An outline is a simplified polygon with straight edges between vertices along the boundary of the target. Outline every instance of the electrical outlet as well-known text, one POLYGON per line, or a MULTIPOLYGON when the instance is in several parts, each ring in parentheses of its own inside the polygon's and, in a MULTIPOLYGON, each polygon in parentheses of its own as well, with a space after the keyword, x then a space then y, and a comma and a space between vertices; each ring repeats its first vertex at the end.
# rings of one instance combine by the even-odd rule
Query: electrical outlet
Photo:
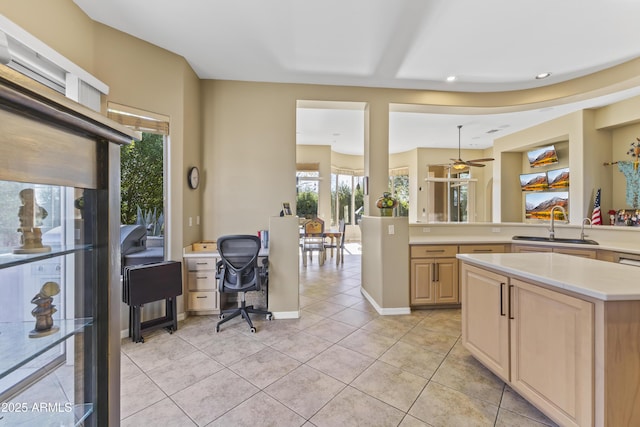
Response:
POLYGON ((492 228, 492 232, 497 233, 498 233, 502 230, 501 229, 497 227, 493 227, 495 228, 492 228))
POLYGON ((427 227, 423 227, 425 228, 422 228, 422 232, 424 233, 428 233, 432 230, 431 229, 427 227))
POLYGON ((196 225, 200 225, 200 216, 198 216, 200 215, 196 216, 196 225))
POLYGON ((191 217, 188 218, 189 227, 191 227, 193 222, 193 218, 191 217))
POLYGON ((388 225, 388 234, 391 235, 395 234, 395 232, 394 225, 392 224, 390 225, 388 225))

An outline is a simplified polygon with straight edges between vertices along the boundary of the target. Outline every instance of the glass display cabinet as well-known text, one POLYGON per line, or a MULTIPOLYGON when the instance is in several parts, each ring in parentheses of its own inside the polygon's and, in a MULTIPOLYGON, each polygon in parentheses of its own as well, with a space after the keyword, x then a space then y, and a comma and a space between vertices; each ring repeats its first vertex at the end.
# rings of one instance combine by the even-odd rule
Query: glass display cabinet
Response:
POLYGON ((119 424, 120 325, 119 192, 119 147, 135 138, 129 130, 9 69, 0 65, 0 238, 0 424, 17 425, 111 426, 119 424))

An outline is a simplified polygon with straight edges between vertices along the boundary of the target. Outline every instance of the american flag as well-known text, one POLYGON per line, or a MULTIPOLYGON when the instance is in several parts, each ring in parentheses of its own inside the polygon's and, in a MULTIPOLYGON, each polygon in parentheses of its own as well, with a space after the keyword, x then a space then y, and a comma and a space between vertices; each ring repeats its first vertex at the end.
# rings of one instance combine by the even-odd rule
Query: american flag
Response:
POLYGON ((602 225, 602 220, 600 204, 601 204, 601 189, 598 189, 597 193, 595 198, 593 211, 591 220, 593 225, 602 225))

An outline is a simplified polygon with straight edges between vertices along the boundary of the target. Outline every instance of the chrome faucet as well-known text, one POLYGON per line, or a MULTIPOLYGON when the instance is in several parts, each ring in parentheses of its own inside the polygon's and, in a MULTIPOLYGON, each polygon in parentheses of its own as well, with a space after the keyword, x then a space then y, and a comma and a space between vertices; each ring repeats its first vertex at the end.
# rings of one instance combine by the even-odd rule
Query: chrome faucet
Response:
POLYGON ((584 227, 586 222, 588 221, 591 229, 592 227, 592 220, 589 218, 585 218, 582 220, 581 231, 580 239, 585 241, 585 237, 587 237, 584 233, 584 227))
POLYGON ((554 213, 556 209, 562 210, 561 211, 566 222, 567 218, 567 215, 565 209, 561 206, 555 205, 551 210, 551 218, 549 231, 550 231, 549 239, 554 241, 555 235, 555 229, 554 225, 555 221, 555 217, 554 213))

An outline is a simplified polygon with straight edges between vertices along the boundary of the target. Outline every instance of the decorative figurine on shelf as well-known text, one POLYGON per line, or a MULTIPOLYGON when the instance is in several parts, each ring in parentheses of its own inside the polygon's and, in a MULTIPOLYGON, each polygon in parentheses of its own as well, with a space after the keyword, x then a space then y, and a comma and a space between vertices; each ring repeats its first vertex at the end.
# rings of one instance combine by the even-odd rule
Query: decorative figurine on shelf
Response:
POLYGON ((630 143, 630 148, 627 153, 629 155, 634 159, 632 163, 633 163, 633 167, 634 171, 638 171, 638 165, 640 161, 640 138, 636 138, 637 141, 635 141, 630 143))
POLYGON ((380 209, 381 216, 393 216, 393 209, 398 205, 398 201, 388 192, 384 192, 382 197, 378 198, 376 202, 376 206, 380 209))
POLYGON ((59 330, 59 326, 53 326, 53 320, 52 315, 57 311, 53 303, 53 296, 59 294, 60 290, 58 283, 50 281, 45 283, 42 287, 39 293, 32 298, 31 303, 37 305, 31 312, 36 319, 36 324, 34 329, 29 334, 29 338, 36 338, 46 336, 54 333, 59 330))
POLYGON ((42 233, 40 227, 42 224, 42 220, 48 216, 48 212, 43 207, 39 206, 36 202, 34 191, 32 188, 27 188, 20 191, 19 195, 22 205, 19 209, 18 215, 20 223, 20 226, 17 231, 22 233, 21 240, 21 247, 13 249, 13 253, 20 254, 47 252, 52 249, 48 246, 42 246, 42 233))
POLYGON ((608 212, 610 220, 610 225, 615 225, 616 219, 616 215, 617 211, 615 210, 609 210, 608 212))
POLYGON ((84 196, 81 196, 74 200, 74 206, 79 212, 82 220, 83 218, 84 220, 84 196))

